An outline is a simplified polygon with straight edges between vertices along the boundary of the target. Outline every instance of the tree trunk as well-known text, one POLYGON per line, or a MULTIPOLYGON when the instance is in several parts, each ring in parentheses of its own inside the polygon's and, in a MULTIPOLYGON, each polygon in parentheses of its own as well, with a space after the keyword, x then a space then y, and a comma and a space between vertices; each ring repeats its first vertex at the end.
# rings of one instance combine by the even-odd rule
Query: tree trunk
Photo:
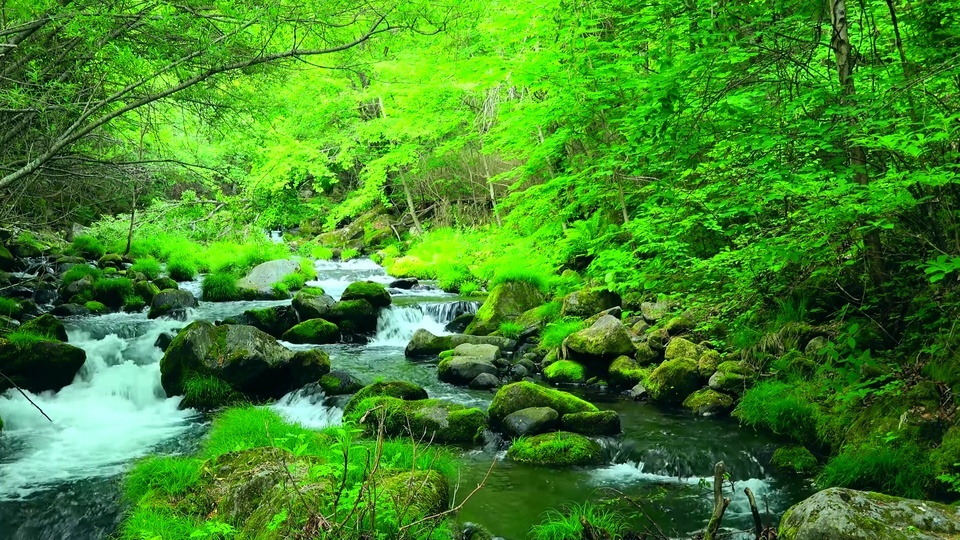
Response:
MULTIPOLYGON (((845 0, 830 0, 832 31, 831 47, 834 50, 843 102, 848 105, 854 105, 856 92, 853 75, 853 67, 854 57, 852 44, 849 37, 849 22, 845 0)), ((865 233, 863 237, 867 270, 869 276, 875 287, 882 287, 885 280, 885 271, 882 255, 883 251, 879 231, 874 229, 865 233)), ((870 181, 867 170, 867 151, 862 145, 852 143, 848 145, 848 158, 854 173, 854 181, 862 185, 868 185, 870 181)), ((852 127, 856 124, 856 118, 852 115, 849 122, 852 127)))
POLYGON ((412 217, 417 235, 423 232, 421 224, 417 215, 416 209, 414 205, 411 192, 405 179, 405 174, 401 173, 400 176, 402 188, 403 188, 408 207, 412 217))

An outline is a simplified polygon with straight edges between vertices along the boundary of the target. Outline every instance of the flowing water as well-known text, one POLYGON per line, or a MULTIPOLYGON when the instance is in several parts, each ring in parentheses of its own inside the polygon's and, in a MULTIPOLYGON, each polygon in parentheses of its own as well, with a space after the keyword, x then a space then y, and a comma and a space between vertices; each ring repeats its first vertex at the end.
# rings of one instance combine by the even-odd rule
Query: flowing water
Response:
MULTIPOLYGON (((186 453, 195 450, 207 430, 208 419, 190 410, 178 410, 179 398, 166 398, 158 380, 161 351, 153 345, 160 333, 177 331, 187 322, 149 319, 144 313, 107 315, 66 321, 70 342, 86 350, 87 362, 73 383, 59 392, 30 396, 54 420, 50 423, 14 390, 0 396, 0 416, 6 424, 0 439, 0 540, 105 539, 115 530, 123 511, 119 490, 121 474, 138 458, 152 454, 186 453)), ((520 540, 546 510, 589 499, 604 499, 616 490, 641 502, 646 513, 668 534, 682 538, 703 527, 712 507, 711 477, 714 462, 723 460, 731 471, 737 491, 723 525, 746 530, 752 523, 742 488, 751 487, 762 510, 774 516, 812 492, 805 479, 775 474, 767 464, 777 441, 739 428, 732 420, 694 418, 681 411, 665 410, 602 393, 584 395, 599 406, 620 413, 624 435, 602 440, 610 464, 602 467, 556 471, 499 460, 485 486, 468 501, 459 519, 481 523, 508 540, 520 540)), ((403 349, 417 327, 443 334, 443 326, 459 314, 476 311, 477 304, 428 288, 393 292, 394 304, 381 315, 376 336, 366 345, 348 344, 325 346, 335 368, 347 370, 368 383, 377 378, 394 378, 422 384, 431 396, 486 408, 493 394, 464 389, 436 381, 435 362, 412 362, 404 357, 403 349)), ((322 396, 295 391, 271 407, 290 419, 318 429, 341 422, 341 410, 322 396)), ((319 279, 315 283, 337 299, 350 282, 367 279, 387 284, 392 279, 368 259, 343 263, 316 262, 319 279)), ((503 457, 503 448, 495 442, 464 452, 457 492, 460 501, 485 477, 492 460, 503 457)), ((218 320, 237 315, 246 310, 284 304, 290 301, 204 303, 190 313, 190 319, 218 320)), ((199 296, 199 281, 181 285, 199 296)))

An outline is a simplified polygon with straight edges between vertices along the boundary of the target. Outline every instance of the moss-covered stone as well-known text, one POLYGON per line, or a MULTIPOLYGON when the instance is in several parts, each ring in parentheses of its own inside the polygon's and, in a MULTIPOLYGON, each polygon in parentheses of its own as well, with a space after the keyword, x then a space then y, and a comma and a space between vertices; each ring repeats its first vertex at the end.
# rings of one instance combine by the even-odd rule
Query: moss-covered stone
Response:
POLYGON ((100 302, 91 300, 84 303, 84 307, 91 313, 96 315, 110 312, 110 308, 100 302))
POLYGON ((149 305, 161 291, 158 286, 151 282, 147 281, 139 281, 133 284, 133 294, 142 298, 149 305))
POLYGON ((571 413, 563 416, 561 421, 563 430, 589 436, 615 436, 621 434, 621 424, 619 415, 615 411, 609 410, 603 410, 605 411, 593 412, 571 413))
POLYGON ((689 395, 682 403, 683 407, 698 415, 705 416, 723 415, 728 414, 734 408, 734 401, 732 397, 709 388, 705 388, 697 391, 689 395))
POLYGON ((51 390, 58 391, 71 383, 85 362, 86 356, 84 350, 59 341, 51 340, 42 340, 19 344, 0 338, 0 371, 7 377, 0 377, 0 393, 13 388, 13 384, 35 393, 51 390))
POLYGON ((171 290, 175 290, 179 289, 179 284, 173 279, 169 277, 161 277, 152 281, 153 284, 157 286, 160 291, 171 290))
POLYGON ((568 336, 564 342, 564 346, 575 358, 591 360, 604 360, 609 361, 619 356, 634 354, 635 348, 629 332, 618 319, 609 315, 601 317, 591 326, 568 336))
POLYGON ((187 310, 197 306, 197 301, 193 294, 187 290, 173 289, 167 289, 155 295, 150 303, 150 309, 148 314, 148 318, 153 319, 163 317, 168 317, 182 320, 186 319, 187 310))
POLYGON ((517 281, 509 281, 495 286, 488 296, 472 321, 465 331, 466 334, 477 335, 487 335, 498 330, 501 323, 514 320, 521 316, 524 312, 543 304, 544 298, 540 290, 530 283, 517 281))
POLYGON ((548 407, 557 411, 561 416, 572 413, 581 412, 595 412, 599 411, 596 406, 566 392, 550 388, 543 387, 529 382, 522 381, 503 386, 498 391, 487 411, 494 426, 499 426, 506 415, 519 410, 531 407, 548 407))
POLYGON ((687 358, 696 359, 701 356, 695 343, 683 338, 672 338, 667 345, 664 354, 664 360, 672 360, 680 358, 687 358))
POLYGON ((611 363, 608 372, 608 380, 611 385, 617 388, 631 388, 645 380, 651 370, 641 367, 637 361, 627 356, 620 356, 611 363))
POLYGON ((282 339, 291 343, 304 344, 324 344, 335 343, 339 337, 339 330, 336 325, 323 319, 311 319, 300 323, 287 331, 282 335, 282 339))
POLYGON ((645 342, 641 342, 634 340, 634 358, 637 364, 641 366, 647 366, 658 362, 660 356, 659 353, 653 350, 649 343, 645 342))
POLYGON ((558 412, 548 407, 532 407, 513 412, 505 417, 502 424, 504 430, 507 434, 515 437, 535 435, 553 430, 559 426, 559 422, 560 416, 558 412))
POLYGON ((123 257, 118 254, 106 254, 101 257, 97 262, 97 266, 102 269, 108 268, 121 269, 123 262, 123 257))
POLYGON ((705 349, 700 355, 697 362, 698 366, 698 372, 702 378, 708 378, 715 372, 717 367, 721 362, 721 356, 718 351, 711 349, 705 349))
POLYGON ((319 382, 320 386, 326 395, 331 396, 343 395, 356 393, 362 389, 363 385, 361 381, 351 374, 340 370, 335 370, 321 377, 319 382))
POLYGON ((359 390, 347 403, 344 407, 344 414, 348 414, 362 401, 371 397, 384 396, 397 398, 411 401, 428 399, 428 395, 425 389, 415 384, 403 381, 387 381, 383 382, 377 382, 366 386, 359 390))
POLYGON ((698 389, 702 383, 697 370, 697 362, 690 358, 678 358, 671 360, 666 360, 653 370, 648 378, 646 387, 651 400, 666 403, 679 404, 690 394, 698 389))
POLYGON ((603 457, 600 445, 586 437, 574 433, 562 432, 548 433, 515 440, 508 451, 507 456, 511 459, 520 462, 552 467, 583 466, 596 465, 602 462, 603 457))
POLYGON ((19 331, 35 334, 46 338, 63 342, 68 342, 68 337, 64 325, 55 316, 48 314, 44 314, 36 318, 25 322, 19 327, 19 331))
POLYGON ((343 417, 346 421, 358 423, 366 429, 368 433, 376 433, 381 426, 386 435, 394 437, 413 437, 443 444, 469 444, 477 441, 487 425, 485 414, 478 409, 434 399, 408 400, 386 396, 375 396, 360 401, 343 417))
POLYGON ((438 471, 418 471, 414 472, 404 472, 388 477, 378 486, 383 496, 390 500, 395 508, 404 509, 406 516, 430 516, 438 514, 449 508, 449 482, 438 471))
POLYGON ((484 373, 494 375, 498 375, 498 368, 485 358, 452 356, 440 361, 437 368, 437 372, 439 380, 452 384, 459 385, 468 385, 479 375, 484 373))
POLYGON ((455 355, 454 350, 450 349, 442 351, 438 354, 438 358, 442 360, 451 357, 455 355))
POLYGON ((381 308, 388 307, 392 302, 391 296, 384 286, 381 284, 370 281, 352 282, 345 290, 341 297, 341 301, 358 300, 366 300, 375 308, 381 308))
POLYGON ((564 297, 561 310, 561 315, 566 316, 579 317, 583 318, 592 316, 605 310, 611 308, 621 305, 621 299, 617 294, 607 290, 595 289, 584 289, 584 290, 573 292, 564 297))
POLYGON ((414 334, 405 349, 405 356, 409 358, 428 357, 439 355, 441 352, 451 350, 450 356, 452 356, 452 349, 454 348, 451 341, 451 336, 437 336, 425 329, 421 328, 415 331, 414 334))
POLYGON ((339 301, 329 308, 323 318, 335 324, 343 335, 368 335, 374 333, 377 327, 377 311, 366 299, 356 299, 358 300, 339 301))
POLYGON ((573 384, 585 382, 586 374, 586 368, 581 364, 577 362, 569 360, 561 360, 553 363, 544 369, 543 373, 546 380, 551 383, 556 384, 573 384))
POLYGON ((730 361, 726 361, 718 365, 716 371, 710 378, 708 383, 710 388, 721 392, 737 394, 742 394, 746 388, 750 386, 752 378, 755 374, 754 370, 744 362, 730 361))
POLYGON ((662 327, 667 331, 670 336, 675 336, 687 333, 691 331, 695 328, 695 324, 688 316, 681 315, 671 319, 662 327))
POLYGON ((771 463, 776 469, 792 471, 803 474, 809 474, 814 473, 818 465, 817 459, 807 448, 797 445, 790 445, 777 448, 772 456, 771 463))

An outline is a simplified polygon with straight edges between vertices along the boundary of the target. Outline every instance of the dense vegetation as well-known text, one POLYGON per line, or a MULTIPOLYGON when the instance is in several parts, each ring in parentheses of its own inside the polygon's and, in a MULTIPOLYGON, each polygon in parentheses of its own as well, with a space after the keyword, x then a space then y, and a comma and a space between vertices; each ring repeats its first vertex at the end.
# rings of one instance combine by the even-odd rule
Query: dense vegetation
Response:
MULTIPOLYGON (((758 380, 734 412, 744 425, 773 431, 804 445, 820 459, 819 484, 873 489, 897 495, 953 499, 960 485, 960 449, 953 397, 960 388, 954 322, 959 314, 960 226, 957 167, 960 162, 960 4, 951 1, 903 3, 896 0, 648 3, 570 0, 448 2, 273 2, 269 8, 234 0, 171 4, 112 0, 66 2, 12 0, 0 8, 0 220, 35 231, 93 224, 90 235, 73 238, 72 250, 89 255, 130 251, 144 273, 156 272, 160 260, 177 280, 213 271, 209 295, 229 295, 239 274, 259 262, 285 254, 288 248, 254 240, 263 228, 282 227, 299 255, 325 259, 371 254, 395 275, 434 279, 445 289, 471 295, 505 280, 526 280, 556 298, 587 285, 619 293, 629 315, 645 301, 663 300, 694 323, 696 336, 750 365, 758 380), (816 352, 801 354, 812 336, 827 338, 816 352)), ((557 348, 583 322, 559 317, 559 302, 543 306, 543 345, 557 348)), ((522 328, 505 323, 501 335, 518 335, 522 328)))

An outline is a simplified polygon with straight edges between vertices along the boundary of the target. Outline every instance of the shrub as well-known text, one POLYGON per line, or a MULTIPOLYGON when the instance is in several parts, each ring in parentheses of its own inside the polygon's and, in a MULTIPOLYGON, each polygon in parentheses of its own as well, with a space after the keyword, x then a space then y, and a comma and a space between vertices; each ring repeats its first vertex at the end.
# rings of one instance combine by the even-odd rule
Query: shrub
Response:
POLYGON ((326 247, 320 246, 314 246, 310 252, 310 255, 314 258, 320 260, 328 261, 333 259, 334 253, 332 249, 326 247))
POLYGON ((15 300, 4 297, 0 297, 0 315, 11 317, 19 314, 21 307, 19 303, 15 300))
POLYGON ((931 463, 929 452, 925 452, 914 443, 907 441, 880 442, 872 441, 871 443, 844 447, 838 455, 829 461, 817 478, 815 483, 824 487, 844 487, 853 489, 877 491, 887 494, 917 499, 925 498, 935 476, 935 468, 931 463))
POLYGON ((443 291, 456 293, 461 291, 462 286, 472 281, 473 277, 469 269, 465 264, 459 263, 439 264, 436 270, 438 285, 443 291))
POLYGON ((167 271, 170 277, 171 278, 179 282, 188 281, 195 279, 197 272, 197 267, 193 261, 181 256, 167 263, 167 271))
POLYGON ((541 291, 545 293, 549 290, 548 276, 530 269, 520 267, 506 268, 499 270, 490 281, 490 288, 502 283, 509 282, 523 282, 532 285, 541 291))
POLYGON ((106 254, 106 249, 103 243, 95 237, 88 235, 81 235, 74 238, 69 251, 70 252, 88 259, 98 259, 106 254))
POLYGON ((523 326, 515 322, 509 321, 502 322, 499 327, 499 332, 501 336, 516 340, 519 338, 524 329, 523 326))
POLYGON ((227 272, 216 272, 206 276, 201 284, 202 300, 209 301, 228 301, 241 300, 241 295, 237 284, 238 279, 234 274, 227 272))
POLYGON ((153 280, 159 278, 161 273, 161 264, 156 259, 149 257, 139 259, 130 267, 129 271, 135 273, 143 273, 149 280, 153 280))
POLYGON ((570 335, 583 329, 584 327, 584 321, 577 319, 566 319, 555 322, 546 325, 541 335, 540 346, 544 349, 552 349, 560 347, 565 339, 570 335))
POLYGON ((801 443, 815 442, 816 438, 816 431, 821 412, 819 406, 806 396, 805 391, 807 387, 801 384, 793 385, 778 381, 769 380, 760 382, 745 393, 733 414, 743 423, 752 427, 766 429, 774 433, 787 436, 801 443))
POLYGON ((98 301, 112 307, 118 307, 122 306, 126 297, 134 295, 133 282, 127 278, 102 278, 94 282, 93 287, 93 298, 98 301))
POLYGON ((581 505, 572 505, 564 512, 553 510, 547 511, 541 523, 531 528, 529 536, 531 540, 564 540, 584 538, 583 522, 586 522, 594 528, 609 533, 601 537, 617 539, 622 537, 624 529, 624 522, 623 518, 614 513, 597 507, 589 503, 581 505))
POLYGON ((460 286, 460 294, 464 296, 471 296, 475 295, 479 292, 480 288, 476 283, 472 282, 468 282, 460 286))
POLYGON ((355 258, 359 255, 359 250, 352 248, 344 248, 340 254, 340 260, 345 262, 355 258))
POLYGON ((283 277, 281 284, 285 286, 288 292, 291 290, 300 290, 305 286, 307 279, 305 275, 299 272, 294 272, 283 277))
POLYGON ((64 285, 70 284, 87 276, 92 276, 96 280, 100 279, 103 274, 101 270, 92 266, 82 264, 80 265, 76 265, 67 270, 62 279, 64 285))

